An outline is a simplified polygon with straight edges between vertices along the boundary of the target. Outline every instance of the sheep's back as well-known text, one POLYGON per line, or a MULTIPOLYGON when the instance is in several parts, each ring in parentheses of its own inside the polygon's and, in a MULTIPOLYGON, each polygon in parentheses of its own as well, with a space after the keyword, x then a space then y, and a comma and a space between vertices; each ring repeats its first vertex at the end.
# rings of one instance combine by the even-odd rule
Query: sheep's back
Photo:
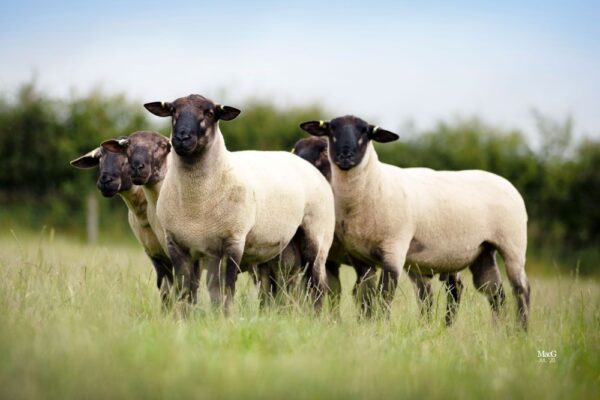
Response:
POLYGON ((247 246, 252 247, 253 242, 260 243, 263 248, 270 243, 279 246, 284 246, 288 243, 281 242, 282 238, 292 238, 308 212, 313 212, 315 208, 324 210, 331 215, 331 223, 333 227, 333 196, 329 184, 325 179, 311 164, 288 152, 254 151, 241 151, 230 153, 230 161, 238 176, 245 184, 252 188, 255 197, 256 209, 256 217, 254 225, 247 237, 247 246))
POLYGON ((288 152, 280 151, 242 151, 231 153, 230 159, 237 172, 244 182, 253 187, 256 193, 265 197, 276 196, 280 198, 294 198, 303 203, 329 198, 331 191, 329 184, 323 176, 308 162, 288 152))
POLYGON ((402 182, 407 198, 412 210, 410 214, 414 220, 414 239, 409 257, 424 264, 439 264, 440 260, 452 265, 471 262, 481 250, 481 245, 485 242, 497 244, 508 240, 521 246, 526 245, 526 233, 527 215, 523 199, 511 183, 500 176, 484 171, 477 170, 457 171, 436 171, 422 168, 408 169, 393 172, 397 182, 402 182), (428 253, 428 248, 437 250, 428 253), (453 254, 455 258, 447 255, 453 254))
POLYGON ((421 213, 421 217, 433 216, 438 213, 458 215, 461 221, 473 219, 481 221, 481 214, 487 215, 488 223, 497 223, 497 218, 506 218, 509 214, 526 221, 527 216, 523 199, 514 186, 506 179, 498 175, 480 170, 448 171, 439 171, 423 168, 407 168, 395 172, 397 179, 401 180, 405 189, 414 204, 418 205, 417 210, 421 213))

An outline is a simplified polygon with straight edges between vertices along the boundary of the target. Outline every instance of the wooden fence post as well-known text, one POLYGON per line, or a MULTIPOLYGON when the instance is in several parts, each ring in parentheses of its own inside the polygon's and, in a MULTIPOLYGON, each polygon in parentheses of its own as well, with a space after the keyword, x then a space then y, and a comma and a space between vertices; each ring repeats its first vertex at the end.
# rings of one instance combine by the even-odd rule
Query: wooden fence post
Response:
POLYGON ((99 205, 97 196, 94 191, 88 194, 86 202, 86 221, 87 241, 89 244, 93 244, 97 243, 99 234, 99 205))

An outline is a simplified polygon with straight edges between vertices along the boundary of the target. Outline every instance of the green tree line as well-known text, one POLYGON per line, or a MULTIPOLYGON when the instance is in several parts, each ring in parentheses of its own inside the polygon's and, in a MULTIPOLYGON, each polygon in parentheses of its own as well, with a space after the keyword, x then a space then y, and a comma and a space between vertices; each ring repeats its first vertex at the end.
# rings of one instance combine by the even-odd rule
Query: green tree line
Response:
MULTIPOLYGON (((562 257, 579 260, 582 272, 592 271, 600 259, 600 139, 573 140, 573 120, 555 121, 536 113, 539 141, 536 145, 520 130, 494 127, 476 118, 440 122, 432 129, 405 135, 399 130, 400 142, 376 146, 383 161, 403 167, 415 166, 449 170, 468 169, 483 169, 500 174, 512 182, 524 196, 530 217, 530 247, 562 257)), ((82 235, 85 221, 84 209, 85 197, 95 190, 96 171, 78 171, 69 165, 69 161, 92 149, 105 139, 131 133, 137 130, 153 129, 169 135, 169 122, 155 123, 139 102, 135 102, 122 95, 109 95, 97 90, 84 96, 62 99, 43 94, 33 83, 22 85, 14 97, 0 96, 0 216, 3 226, 22 226, 33 228, 47 226, 82 235)), ((298 122, 332 116, 319 106, 280 108, 267 101, 250 101, 242 107, 243 113, 234 121, 222 127, 227 145, 232 150, 250 149, 289 150, 298 139, 306 136, 298 127, 298 122)), ((101 202, 101 228, 106 232, 126 232, 126 210, 119 198, 101 202)))

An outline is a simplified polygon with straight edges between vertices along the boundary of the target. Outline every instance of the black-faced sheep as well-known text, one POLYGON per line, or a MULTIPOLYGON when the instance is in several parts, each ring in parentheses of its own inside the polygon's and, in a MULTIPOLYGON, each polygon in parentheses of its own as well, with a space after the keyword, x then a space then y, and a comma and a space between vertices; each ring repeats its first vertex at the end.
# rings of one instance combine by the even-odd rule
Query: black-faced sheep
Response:
MULTIPOLYGON (((124 138, 108 140, 102 143, 102 147, 108 151, 120 154, 128 159, 129 169, 132 183, 141 188, 147 201, 147 216, 149 223, 157 238, 164 252, 168 252, 165 232, 157 217, 156 208, 162 185, 167 169, 167 157, 170 152, 171 146, 168 139, 157 132, 151 131, 138 131, 124 138)), ((191 271, 192 277, 191 286, 191 300, 195 303, 197 299, 198 284, 201 273, 200 263, 195 262, 191 271)))
POLYGON ((426 277, 438 273, 454 273, 470 265, 476 287, 487 295, 495 315, 504 297, 500 275, 495 259, 496 250, 500 252, 506 266, 507 275, 516 297, 521 324, 526 330, 528 321, 530 288, 524 269, 527 243, 527 213, 522 197, 510 182, 500 176, 480 170, 460 171, 436 171, 425 168, 401 168, 381 163, 371 141, 386 143, 398 139, 396 134, 369 124, 363 120, 352 116, 345 116, 328 121, 312 121, 301 123, 301 128, 314 136, 327 137, 329 158, 332 162, 332 185, 335 197, 336 223, 336 235, 353 258, 382 266, 382 287, 384 298, 388 303, 392 300, 400 273, 406 264, 411 274, 426 277))
MULTIPOLYGON (((367 316, 372 315, 372 303, 377 294, 375 282, 375 268, 367 265, 359 260, 353 259, 346 252, 337 238, 334 239, 326 264, 330 286, 333 297, 338 296, 341 289, 339 282, 339 269, 342 264, 354 266, 357 276, 357 280, 353 290, 354 295, 361 306, 362 312, 367 316)), ((311 163, 325 176, 327 180, 331 182, 331 165, 328 157, 327 140, 321 137, 309 137, 298 140, 294 146, 292 152, 300 157, 305 159, 311 163)), ((453 324, 460 300, 463 285, 459 273, 447 274, 440 274, 440 280, 445 282, 447 293, 447 300, 445 320, 447 326, 453 324)), ((431 307, 433 303, 433 294, 429 280, 410 272, 409 276, 415 285, 416 292, 418 297, 423 315, 429 318, 431 311, 431 307)))
MULTIPOLYGON (((209 278, 209 293, 214 302, 222 303, 220 266, 222 259, 226 260, 225 275, 225 310, 229 309, 235 290, 235 283, 240 265, 260 264, 276 257, 293 240, 299 240, 303 266, 307 265, 321 294, 326 288, 325 261, 332 241, 335 222, 332 190, 326 180, 310 164, 287 152, 248 151, 228 152, 218 125, 220 120, 228 121, 236 118, 240 111, 231 107, 218 105, 200 95, 189 95, 171 103, 159 102, 149 103, 144 106, 155 115, 172 118, 173 129, 171 142, 174 150, 157 205, 157 215, 166 233, 169 251, 176 273, 176 285, 184 298, 189 298, 192 262, 201 258, 206 259, 209 278)), ((319 308, 323 297, 318 294, 314 304, 319 308)))
POLYGON ((70 162, 74 167, 83 169, 99 167, 99 174, 96 186, 105 197, 112 197, 117 194, 122 198, 128 208, 128 220, 130 227, 154 266, 157 276, 157 284, 164 307, 168 305, 169 288, 173 282, 172 265, 170 260, 160 243, 148 220, 147 213, 147 202, 142 188, 132 184, 127 157, 125 155, 112 153, 99 147, 70 162))

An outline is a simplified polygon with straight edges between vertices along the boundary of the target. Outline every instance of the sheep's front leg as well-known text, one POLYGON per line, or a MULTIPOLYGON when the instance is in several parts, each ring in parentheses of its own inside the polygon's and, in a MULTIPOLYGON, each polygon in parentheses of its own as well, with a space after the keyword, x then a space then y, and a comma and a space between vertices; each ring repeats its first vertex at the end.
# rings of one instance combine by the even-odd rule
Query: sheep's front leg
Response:
POLYGON ((391 304, 394 297, 398 282, 399 277, 404 265, 406 258, 406 252, 408 245, 404 246, 398 247, 391 252, 387 252, 383 251, 381 256, 382 270, 379 289, 382 297, 384 312, 389 318, 391 311, 391 304))
POLYGON ((237 279, 237 275, 240 271, 239 267, 241 260, 244 246, 239 244, 229 243, 224 244, 224 249, 222 258, 212 256, 208 257, 207 268, 207 284, 211 301, 215 308, 224 306, 225 313, 228 314, 235 294, 235 284, 237 279), (223 290, 223 274, 225 279, 225 290, 223 290))
POLYGON ((197 302, 197 294, 199 286, 201 272, 200 265, 200 260, 197 260, 193 263, 193 267, 191 273, 191 295, 192 301, 195 305, 197 302))
POLYGON ((431 316, 431 311, 433 304, 433 293, 431 284, 430 279, 432 278, 428 276, 424 276, 416 269, 412 269, 408 268, 408 275, 414 285, 420 310, 422 316, 428 320, 430 320, 431 316))
POLYGON ((356 259, 351 258, 351 262, 356 272, 357 278, 355 285, 353 289, 353 293, 355 300, 360 306, 361 317, 362 316, 369 318, 373 316, 373 305, 374 301, 377 297, 377 286, 375 268, 368 265, 356 259))
MULTIPOLYGON (((188 249, 180 245, 169 235, 167 235, 167 244, 169 255, 173 264, 174 272, 174 282, 173 286, 175 291, 175 298, 178 300, 183 300, 188 304, 192 304, 192 283, 194 263, 188 249)), ((183 315, 188 314, 184 307, 183 315)))
POLYGON ((339 272, 340 264, 336 262, 332 261, 326 261, 326 267, 327 279, 329 290, 328 294, 329 294, 331 308, 336 316, 339 318, 340 310, 341 294, 342 290, 339 276, 339 272))
POLYGON ((223 302, 222 299, 222 277, 220 265, 221 265, 221 261, 219 257, 207 256, 206 259, 207 274, 206 278, 206 282, 209 293, 209 295, 213 308, 220 308, 223 302))
POLYGON ((256 282, 259 288, 259 292, 260 308, 262 310, 266 308, 269 303, 275 296, 275 287, 274 281, 275 277, 271 274, 271 266, 267 263, 257 265, 255 273, 256 277, 256 282))
POLYGON ((156 272, 157 278, 157 286, 160 293, 163 309, 166 310, 170 307, 170 297, 169 293, 171 289, 173 282, 173 276, 172 265, 170 260, 164 260, 160 258, 156 257, 150 257, 151 260, 156 272))
POLYGON ((241 272, 240 266, 244 247, 244 242, 240 241, 230 241, 225 248, 226 267, 225 272, 225 305, 224 310, 227 316, 230 312, 235 294, 235 287, 238 273, 241 272))

